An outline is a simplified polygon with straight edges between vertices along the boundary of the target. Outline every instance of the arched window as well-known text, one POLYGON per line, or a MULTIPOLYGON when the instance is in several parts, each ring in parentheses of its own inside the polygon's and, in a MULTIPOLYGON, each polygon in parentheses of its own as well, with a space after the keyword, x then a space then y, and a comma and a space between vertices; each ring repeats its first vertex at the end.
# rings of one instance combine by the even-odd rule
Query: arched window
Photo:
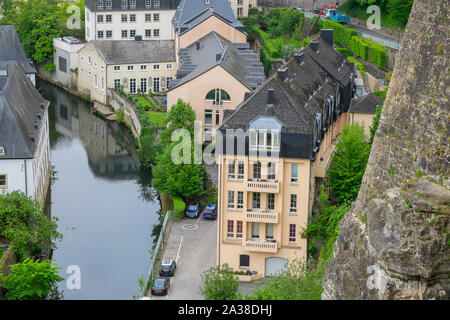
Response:
POLYGON ((213 101, 213 105, 215 105, 219 106, 223 105, 223 102, 230 102, 231 100, 229 94, 225 91, 221 89, 216 88, 208 92, 208 93, 205 100, 209 101, 213 101))

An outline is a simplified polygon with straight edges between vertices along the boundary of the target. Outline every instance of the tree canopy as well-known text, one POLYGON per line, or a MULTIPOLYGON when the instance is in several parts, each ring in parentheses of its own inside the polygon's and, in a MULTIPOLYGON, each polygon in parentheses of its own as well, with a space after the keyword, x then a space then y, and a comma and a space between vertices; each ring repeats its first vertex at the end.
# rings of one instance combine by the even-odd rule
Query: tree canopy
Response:
POLYGON ((19 261, 20 261, 32 256, 33 252, 45 245, 55 248, 54 241, 63 237, 57 230, 56 217, 50 219, 46 216, 38 202, 30 199, 21 192, 16 191, 4 195, 0 194, 0 234, 11 241, 11 247, 19 261))
POLYGON ((0 286, 6 290, 5 298, 8 300, 42 300, 55 295, 56 285, 58 282, 64 280, 57 272, 62 268, 57 268, 55 264, 50 260, 40 262, 27 259, 24 261, 10 266, 12 273, 4 277, 0 273, 0 286))
POLYGON ((201 275, 203 283, 200 287, 201 294, 208 300, 235 300, 241 298, 241 297, 238 291, 239 287, 239 281, 237 277, 234 272, 229 265, 225 263, 225 264, 213 267, 207 270, 201 275))

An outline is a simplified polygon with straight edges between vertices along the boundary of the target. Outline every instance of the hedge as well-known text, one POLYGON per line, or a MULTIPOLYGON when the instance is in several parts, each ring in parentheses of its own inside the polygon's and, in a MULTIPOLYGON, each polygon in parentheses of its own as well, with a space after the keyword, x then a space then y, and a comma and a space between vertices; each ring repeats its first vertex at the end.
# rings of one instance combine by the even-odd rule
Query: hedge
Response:
POLYGON ((174 209, 175 216, 176 218, 180 218, 183 217, 185 208, 186 206, 184 202, 180 197, 176 196, 172 196, 174 209))
POLYGON ((334 42, 340 45, 348 48, 356 55, 362 58, 363 60, 372 62, 381 68, 386 68, 387 62, 387 54, 386 47, 366 39, 359 37, 357 31, 345 26, 331 20, 322 20, 322 28, 334 30, 333 37, 334 42))

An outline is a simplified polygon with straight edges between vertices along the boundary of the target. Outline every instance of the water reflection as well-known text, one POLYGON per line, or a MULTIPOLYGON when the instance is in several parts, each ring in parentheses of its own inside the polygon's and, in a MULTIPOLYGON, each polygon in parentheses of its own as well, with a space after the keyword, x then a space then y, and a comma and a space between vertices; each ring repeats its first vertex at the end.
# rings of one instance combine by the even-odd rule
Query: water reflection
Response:
POLYGON ((121 126, 116 123, 104 120, 93 114, 86 102, 46 82, 40 81, 39 85, 45 98, 51 101, 49 113, 50 121, 51 160, 58 174, 51 191, 52 200, 51 213, 60 219, 58 229, 64 236, 53 256, 61 270, 61 275, 67 279, 70 275, 65 272, 70 265, 78 265, 81 270, 81 290, 69 290, 64 283, 59 284, 65 299, 131 299, 133 294, 139 294, 137 279, 147 272, 150 257, 148 250, 152 248, 155 231, 160 223, 160 208, 157 196, 150 183, 152 177, 148 172, 140 173, 134 147, 134 138, 121 126))

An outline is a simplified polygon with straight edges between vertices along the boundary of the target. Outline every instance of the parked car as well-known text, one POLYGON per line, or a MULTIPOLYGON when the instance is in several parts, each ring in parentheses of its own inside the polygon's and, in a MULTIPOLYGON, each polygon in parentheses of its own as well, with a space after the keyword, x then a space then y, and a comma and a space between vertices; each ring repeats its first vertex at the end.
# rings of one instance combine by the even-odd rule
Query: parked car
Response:
POLYGON ((160 267, 159 274, 160 277, 169 277, 174 276, 174 275, 176 268, 176 264, 175 260, 171 259, 165 259, 167 260, 163 260, 160 267))
POLYGON ((199 215, 201 211, 201 207, 200 204, 196 203, 198 204, 189 205, 187 210, 185 215, 191 218, 197 218, 199 215))
POLYGON ((170 279, 166 278, 156 278, 153 282, 153 284, 151 288, 151 294, 154 295, 167 295, 170 285, 170 279))
POLYGON ((217 205, 215 204, 207 204, 204 210, 203 209, 203 214, 202 214, 204 219, 214 219, 214 221, 217 217, 217 205))
POLYGON ((302 8, 297 8, 295 9, 304 13, 304 9, 302 8))

